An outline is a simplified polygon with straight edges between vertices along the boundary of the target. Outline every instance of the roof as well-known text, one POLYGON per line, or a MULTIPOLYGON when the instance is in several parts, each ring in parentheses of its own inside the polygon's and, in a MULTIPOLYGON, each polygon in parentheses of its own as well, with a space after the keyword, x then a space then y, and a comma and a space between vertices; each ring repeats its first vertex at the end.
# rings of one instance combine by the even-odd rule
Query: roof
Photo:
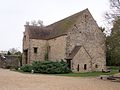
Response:
POLYGON ((31 25, 27 26, 26 25, 29 36, 30 39, 47 39, 50 34, 50 31, 44 28, 36 26, 29 26, 31 25))
POLYGON ((71 53, 69 55, 66 59, 73 59, 76 54, 77 54, 81 47, 82 46, 75 46, 71 53))
POLYGON ((49 39, 64 35, 66 35, 69 30, 70 30, 73 25, 75 25, 75 24, 79 18, 84 12, 88 11, 88 9, 86 9, 82 11, 68 17, 52 24, 42 28, 39 26, 35 26, 25 25, 25 28, 26 26, 28 31, 29 29, 29 34, 31 39, 49 39))

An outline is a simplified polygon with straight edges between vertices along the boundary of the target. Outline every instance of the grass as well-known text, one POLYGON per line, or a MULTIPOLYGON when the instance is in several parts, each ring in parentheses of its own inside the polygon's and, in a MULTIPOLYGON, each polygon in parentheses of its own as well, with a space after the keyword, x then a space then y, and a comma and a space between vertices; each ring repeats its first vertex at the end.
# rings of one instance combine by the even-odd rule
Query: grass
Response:
MULTIPOLYGON (((44 74, 44 75, 70 76, 70 77, 96 77, 101 75, 113 75, 119 73, 118 71, 120 69, 120 67, 116 67, 116 66, 109 66, 108 68, 111 70, 111 72, 105 73, 99 71, 94 71, 94 72, 84 72, 84 73, 67 73, 67 74, 44 74)), ((22 73, 28 74, 28 72, 22 72, 22 73)), ((38 73, 35 73, 35 74, 38 74, 38 73)), ((30 73, 30 72, 29 72, 30 73)))
POLYGON ((120 68, 120 66, 108 66, 108 69, 113 70, 119 70, 120 68))
POLYGON ((61 74, 54 74, 60 76, 65 76, 78 77, 96 77, 102 75, 110 75, 117 74, 119 72, 116 70, 114 70, 108 73, 98 72, 89 72, 79 73, 75 73, 61 74))
POLYGON ((56 74, 54 75, 65 76, 78 77, 96 77, 102 75, 113 75, 119 73, 118 71, 120 68, 119 66, 109 66, 108 69, 110 69, 111 72, 105 73, 98 71, 94 72, 96 71, 92 72, 88 72, 80 73, 75 73, 61 74, 56 74))

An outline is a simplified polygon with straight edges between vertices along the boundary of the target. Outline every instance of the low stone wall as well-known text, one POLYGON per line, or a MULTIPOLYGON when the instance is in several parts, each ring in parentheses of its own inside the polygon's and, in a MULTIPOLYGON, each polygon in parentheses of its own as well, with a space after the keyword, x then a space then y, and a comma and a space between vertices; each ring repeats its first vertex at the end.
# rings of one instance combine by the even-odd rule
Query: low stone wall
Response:
POLYGON ((0 68, 4 68, 14 66, 12 67, 16 67, 20 66, 20 56, 16 55, 7 55, 3 57, 1 55, 0 58, 0 68))

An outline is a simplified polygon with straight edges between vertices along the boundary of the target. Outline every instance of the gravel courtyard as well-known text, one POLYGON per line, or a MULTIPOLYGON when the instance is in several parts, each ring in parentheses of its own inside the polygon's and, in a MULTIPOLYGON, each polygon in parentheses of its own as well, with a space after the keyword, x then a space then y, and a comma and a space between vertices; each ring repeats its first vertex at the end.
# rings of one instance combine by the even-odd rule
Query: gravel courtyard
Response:
POLYGON ((43 75, 39 74, 41 75, 29 74, 23 74, 21 73, 8 70, 0 69, 0 90, 120 90, 120 83, 113 82, 109 81, 104 81, 97 78, 89 78, 75 77, 71 77, 57 76, 47 75, 43 75))

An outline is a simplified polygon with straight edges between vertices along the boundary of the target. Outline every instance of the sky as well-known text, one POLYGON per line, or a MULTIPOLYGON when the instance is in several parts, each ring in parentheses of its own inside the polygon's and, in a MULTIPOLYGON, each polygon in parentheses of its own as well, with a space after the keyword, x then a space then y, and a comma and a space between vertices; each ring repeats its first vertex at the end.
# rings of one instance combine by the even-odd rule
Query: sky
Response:
POLYGON ((97 22, 99 26, 103 26, 105 25, 104 20, 104 14, 109 8, 109 4, 108 0, 0 0, 0 51, 3 50, 8 50, 12 48, 16 48, 21 51, 22 51, 22 41, 24 29, 24 26, 27 20, 28 21, 30 22, 34 20, 39 21, 37 20, 42 20, 44 25, 48 25, 60 20, 64 18, 88 8, 94 18, 97 22))

